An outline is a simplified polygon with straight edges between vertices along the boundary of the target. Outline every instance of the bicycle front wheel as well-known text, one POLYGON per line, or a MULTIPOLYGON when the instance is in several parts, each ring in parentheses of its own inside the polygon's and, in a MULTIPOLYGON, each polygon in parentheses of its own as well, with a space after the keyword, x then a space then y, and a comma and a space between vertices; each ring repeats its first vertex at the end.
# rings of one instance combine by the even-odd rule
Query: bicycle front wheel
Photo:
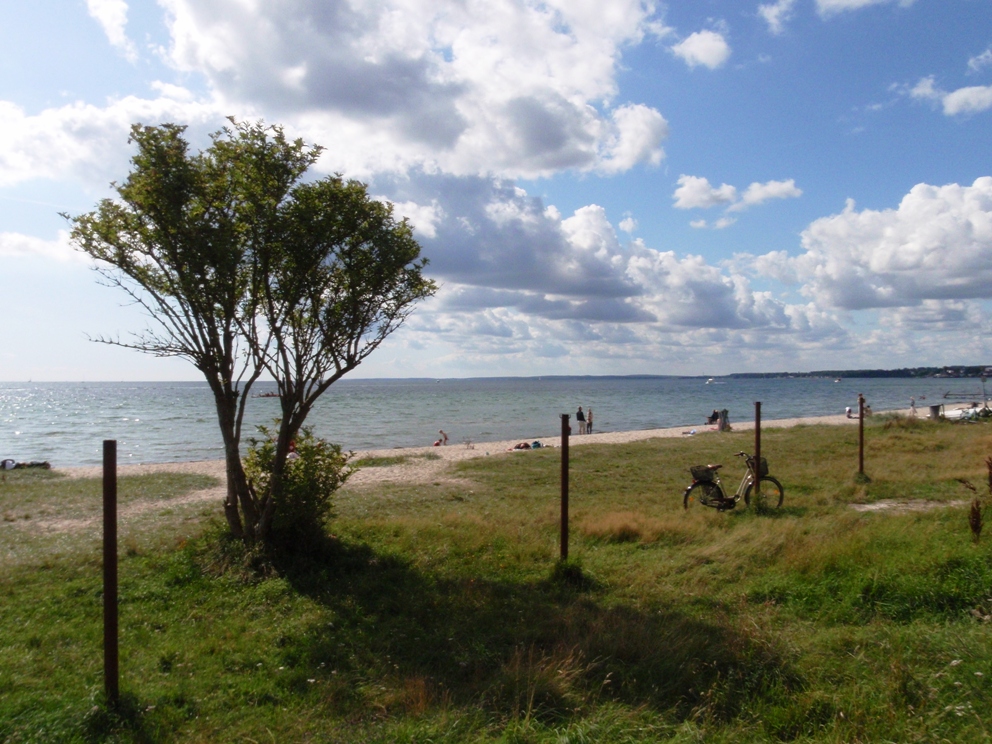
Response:
MULTIPOLYGON (((780 482, 775 478, 770 476, 764 476, 760 478, 760 497, 755 504, 755 508, 776 508, 781 507, 784 499, 784 489, 780 482)), ((754 484, 753 482, 747 485, 744 495, 745 504, 751 507, 754 484)))
POLYGON ((702 504, 708 506, 712 505, 719 500, 723 499, 723 494, 722 490, 716 483, 704 481, 694 483, 685 490, 684 497, 684 508, 688 509, 693 501, 697 501, 702 504))

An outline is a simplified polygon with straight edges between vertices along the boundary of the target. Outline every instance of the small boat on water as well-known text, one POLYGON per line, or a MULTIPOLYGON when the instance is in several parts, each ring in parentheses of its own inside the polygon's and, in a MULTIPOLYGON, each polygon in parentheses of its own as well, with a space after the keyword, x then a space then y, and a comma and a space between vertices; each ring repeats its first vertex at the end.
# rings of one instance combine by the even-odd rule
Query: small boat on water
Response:
POLYGON ((711 384, 714 382, 714 378, 712 377, 711 377, 707 379, 705 384, 711 384))
POLYGON ((254 398, 278 398, 279 394, 276 392, 264 392, 262 393, 258 393, 251 396, 254 398))

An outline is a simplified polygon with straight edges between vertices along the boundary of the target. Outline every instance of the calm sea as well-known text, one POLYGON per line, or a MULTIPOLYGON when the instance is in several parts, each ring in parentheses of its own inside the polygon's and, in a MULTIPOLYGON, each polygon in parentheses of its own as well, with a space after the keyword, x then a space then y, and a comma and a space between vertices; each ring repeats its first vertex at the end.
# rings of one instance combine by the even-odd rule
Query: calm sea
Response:
MULTIPOLYGON (((430 445, 443 427, 453 443, 548 438, 560 432, 559 414, 593 408, 596 432, 699 425, 711 410, 729 408, 731 422, 753 419, 754 401, 761 401, 763 420, 842 413, 846 405, 855 406, 859 391, 876 410, 908 408, 910 396, 915 396, 920 407, 940 401, 947 391, 982 396, 980 380, 940 379, 813 379, 803 378, 747 379, 656 378, 584 377, 580 378, 490 378, 430 380, 340 380, 323 396, 307 421, 317 434, 352 450, 430 445)), ((47 460, 58 466, 100 464, 103 439, 118 439, 118 461, 136 463, 221 459, 223 455, 210 391, 204 383, 157 383, 0 383, 0 459, 47 460)), ((278 400, 269 398, 251 399, 244 434, 253 434, 259 423, 270 423, 278 414, 278 400)), ((274 391, 274 384, 257 383, 252 392, 274 391)))

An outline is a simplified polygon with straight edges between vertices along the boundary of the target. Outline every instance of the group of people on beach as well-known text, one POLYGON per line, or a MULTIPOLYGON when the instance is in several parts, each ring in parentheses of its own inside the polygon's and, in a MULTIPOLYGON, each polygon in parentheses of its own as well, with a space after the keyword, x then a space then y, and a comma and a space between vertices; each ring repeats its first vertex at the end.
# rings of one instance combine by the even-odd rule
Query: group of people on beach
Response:
POLYGON ((576 421, 578 422, 579 434, 591 434, 593 430, 593 412, 591 408, 586 412, 583 412, 583 408, 579 405, 576 415, 576 421))
POLYGON ((714 409, 711 414, 707 416, 705 422, 710 425, 715 425, 716 431, 731 431, 732 429, 729 419, 729 411, 725 409, 720 410, 714 409))
MULTIPOLYGON (((576 415, 576 419, 578 423, 579 434, 591 434, 593 431, 593 422, 594 424, 593 412, 591 408, 586 411, 579 405, 576 415)), ((448 445, 448 436, 443 430, 439 430, 438 435, 438 439, 432 445, 436 447, 448 445)), ((536 441, 533 445, 528 445, 527 449, 536 448, 534 445, 541 446, 536 441)), ((514 449, 524 449, 525 447, 518 445, 514 449)))

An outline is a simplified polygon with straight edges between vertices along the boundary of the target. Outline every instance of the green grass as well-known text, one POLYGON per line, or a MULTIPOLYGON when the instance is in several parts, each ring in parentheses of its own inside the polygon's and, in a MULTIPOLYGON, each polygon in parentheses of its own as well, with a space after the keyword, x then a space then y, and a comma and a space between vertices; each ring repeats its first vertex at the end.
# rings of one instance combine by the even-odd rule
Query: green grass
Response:
POLYGON ((360 468, 373 467, 385 467, 403 464, 415 459, 434 460, 438 460, 442 457, 438 454, 433 452, 429 452, 424 454, 412 455, 390 456, 370 456, 354 460, 351 464, 356 467, 360 468))
MULTIPOLYGON (((761 449, 786 489, 785 508, 770 514, 681 509, 689 465, 722 461, 731 491, 743 469, 732 453, 753 447, 751 433, 572 448, 570 563, 558 564, 559 450, 517 453, 465 461, 438 483, 348 487, 338 494, 328 550, 309 562, 267 567, 226 538, 200 505, 146 512, 122 531, 121 592, 122 708, 114 714, 102 704, 100 554, 93 534, 77 531, 55 539, 30 525, 45 511, 90 515, 100 484, 15 473, 0 485, 0 509, 16 517, 0 526, 7 558, 0 572, 0 741, 284 742, 495 742, 984 741, 991 706, 992 554, 988 539, 973 543, 964 506, 901 514, 856 512, 850 505, 887 499, 951 501, 970 498, 958 477, 984 488, 992 427, 876 419, 866 431, 868 484, 856 482, 857 434, 852 426, 765 430, 761 449)), ((121 486, 122 501, 163 503, 206 484, 168 476, 121 486)))

